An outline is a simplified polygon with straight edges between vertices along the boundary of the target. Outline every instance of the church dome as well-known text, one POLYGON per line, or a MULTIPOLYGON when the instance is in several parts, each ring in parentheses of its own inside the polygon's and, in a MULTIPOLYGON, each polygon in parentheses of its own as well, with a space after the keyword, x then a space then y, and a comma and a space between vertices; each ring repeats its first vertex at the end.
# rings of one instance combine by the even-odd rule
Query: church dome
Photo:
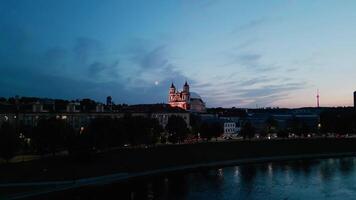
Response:
POLYGON ((193 99, 201 99, 201 97, 198 93, 192 92, 190 92, 190 98, 193 99))

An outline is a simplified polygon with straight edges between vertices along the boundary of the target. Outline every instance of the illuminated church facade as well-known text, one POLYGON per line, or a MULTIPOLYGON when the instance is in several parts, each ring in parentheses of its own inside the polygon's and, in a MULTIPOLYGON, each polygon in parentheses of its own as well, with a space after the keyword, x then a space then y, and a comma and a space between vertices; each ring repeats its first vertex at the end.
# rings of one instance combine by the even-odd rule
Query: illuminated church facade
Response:
POLYGON ((173 107, 177 107, 193 112, 205 112, 206 110, 204 101, 201 98, 197 93, 191 92, 190 91, 189 85, 186 81, 184 85, 182 91, 178 91, 173 83, 172 83, 170 88, 169 91, 169 105, 173 107))

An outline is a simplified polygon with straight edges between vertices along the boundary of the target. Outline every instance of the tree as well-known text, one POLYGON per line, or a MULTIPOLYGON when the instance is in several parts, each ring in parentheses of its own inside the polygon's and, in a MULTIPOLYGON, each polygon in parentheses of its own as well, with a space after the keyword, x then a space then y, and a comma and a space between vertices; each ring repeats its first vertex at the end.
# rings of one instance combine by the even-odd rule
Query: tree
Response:
POLYGON ((91 158, 92 153, 94 153, 93 144, 93 139, 90 134, 87 128, 83 129, 80 130, 80 131, 73 134, 69 137, 69 142, 70 144, 68 150, 70 155, 75 156, 77 160, 87 160, 91 158))
POLYGON ((276 133, 276 132, 278 128, 278 121, 276 120, 272 117, 271 117, 267 119, 266 122, 266 133, 269 134, 276 133))
POLYGON ((337 109, 333 110, 329 110, 322 112, 320 116, 321 132, 325 134, 330 133, 345 134, 354 132, 355 134, 356 130, 356 114, 355 110, 337 109))
POLYGON ((152 144, 154 144, 158 142, 161 136, 161 134, 163 131, 163 127, 160 125, 158 120, 156 119, 149 119, 150 121, 149 123, 151 127, 149 135, 150 135, 150 139, 149 143, 152 144))
POLYGON ((200 129, 202 125, 201 117, 199 115, 193 114, 192 114, 190 118, 191 133, 196 136, 197 136, 200 131, 200 129))
POLYGON ((92 110, 96 108, 94 107, 98 104, 95 102, 96 101, 86 98, 84 99, 83 99, 79 101, 82 108, 82 110, 92 110))
POLYGON ((105 149, 116 146, 120 146, 124 144, 130 144, 134 145, 145 144, 150 145, 158 142, 161 133, 163 129, 157 120, 140 116, 133 116, 127 115, 122 118, 118 119, 106 118, 98 118, 91 121, 89 125, 85 130, 85 134, 87 138, 86 141, 90 143, 88 144, 98 149, 105 149))
POLYGON ((8 162, 11 158, 15 156, 15 153, 19 150, 20 146, 20 142, 19 137, 16 132, 14 127, 9 123, 8 122, 4 122, 1 127, 0 130, 0 157, 7 161, 8 162))
POLYGON ((296 117, 294 117, 288 121, 287 125, 290 132, 299 136, 303 133, 302 126, 302 122, 296 117))
POLYGON ((189 129, 188 131, 187 125, 185 121, 182 117, 174 115, 169 117, 168 122, 166 126, 166 130, 169 134, 169 140, 174 143, 178 142, 182 142, 187 136, 189 129))
POLYGON ((207 122, 203 122, 201 125, 200 129, 201 137, 208 139, 206 140, 211 140, 213 138, 218 138, 223 132, 223 128, 219 122, 210 122, 212 123, 207 122))
POLYGON ((356 132, 356 111, 353 111, 351 115, 351 131, 354 135, 356 132))
POLYGON ((277 136, 281 138, 287 138, 288 136, 288 131, 285 129, 279 129, 277 133, 277 136))
POLYGON ((96 118, 91 121, 89 125, 86 129, 87 138, 88 145, 89 145, 97 149, 105 149, 111 146, 116 142, 113 138, 113 134, 114 130, 113 123, 111 118, 96 118))
POLYGON ((249 138, 253 138, 255 134, 255 129, 250 122, 247 122, 243 124, 241 128, 241 135, 242 135, 244 139, 249 138))
POLYGON ((123 118, 124 128, 124 134, 123 136, 127 137, 127 142, 133 145, 146 144, 151 143, 150 136, 152 130, 151 128, 149 119, 141 116, 126 116, 123 118))
POLYGON ((50 152, 54 155, 59 148, 68 148, 69 142, 68 138, 72 133, 73 135, 73 131, 66 122, 65 120, 52 117, 53 118, 45 119, 40 119, 37 125, 34 130, 34 141, 36 145, 37 149, 40 153, 45 153, 50 152))

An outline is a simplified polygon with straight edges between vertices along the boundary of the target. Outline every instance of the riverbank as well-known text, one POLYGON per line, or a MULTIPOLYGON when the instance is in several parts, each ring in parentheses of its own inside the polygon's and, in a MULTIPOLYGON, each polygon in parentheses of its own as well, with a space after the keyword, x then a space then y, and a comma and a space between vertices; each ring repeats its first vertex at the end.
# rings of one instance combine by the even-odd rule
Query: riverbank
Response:
POLYGON ((186 165, 193 165, 231 160, 267 157, 319 154, 351 153, 356 152, 356 138, 314 138, 312 139, 264 140, 249 140, 218 142, 208 142, 195 144, 163 145, 146 148, 124 148, 96 154, 89 157, 70 157, 66 156, 50 157, 33 161, 20 163, 14 163, 6 165, 0 165, 0 183, 7 183, 45 181, 65 181, 100 176, 117 173, 133 173, 186 165))
POLYGON ((186 173, 191 171, 208 170, 206 169, 219 168, 248 164, 271 162, 279 162, 296 160, 319 159, 347 157, 355 157, 356 153, 336 153, 334 154, 317 154, 305 155, 283 156, 265 157, 259 158, 241 159, 199 164, 193 165, 187 165, 176 167, 165 168, 143 172, 131 173, 132 174, 122 173, 112 174, 103 176, 80 179, 73 181, 60 181, 38 182, 18 183, 0 184, 0 188, 10 188, 13 190, 17 188, 20 191, 14 192, 10 191, 8 194, 10 199, 35 199, 40 198, 49 194, 54 195, 58 195, 55 193, 82 188, 87 188, 115 183, 124 182, 168 174, 186 173))
POLYGON ((323 138, 316 139, 280 140, 258 140, 215 142, 181 145, 170 145, 158 146, 150 148, 131 148, 119 149, 95 155, 89 159, 79 161, 69 157, 64 157, 48 158, 41 160, 0 166, 1 173, 0 176, 0 192, 5 193, 9 188, 28 189, 29 186, 36 189, 30 192, 49 192, 53 190, 63 190, 97 184, 107 184, 112 182, 121 181, 148 176, 153 176, 164 173, 175 173, 181 171, 194 170, 198 170, 202 168, 219 167, 244 164, 254 162, 278 161, 294 159, 319 158, 345 156, 355 156, 356 148, 356 139, 352 138, 341 138, 337 139, 323 138), (44 188, 38 191, 38 188, 44 188), (24 185, 17 185, 20 183, 24 185))

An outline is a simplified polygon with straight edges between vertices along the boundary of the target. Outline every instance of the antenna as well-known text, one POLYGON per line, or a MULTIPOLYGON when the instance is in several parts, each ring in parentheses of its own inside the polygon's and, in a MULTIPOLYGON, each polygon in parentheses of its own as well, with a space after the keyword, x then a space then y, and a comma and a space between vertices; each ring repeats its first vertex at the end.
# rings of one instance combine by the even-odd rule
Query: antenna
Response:
POLYGON ((320 106, 320 100, 319 89, 317 89, 317 97, 316 95, 317 99, 317 108, 321 107, 320 106))

